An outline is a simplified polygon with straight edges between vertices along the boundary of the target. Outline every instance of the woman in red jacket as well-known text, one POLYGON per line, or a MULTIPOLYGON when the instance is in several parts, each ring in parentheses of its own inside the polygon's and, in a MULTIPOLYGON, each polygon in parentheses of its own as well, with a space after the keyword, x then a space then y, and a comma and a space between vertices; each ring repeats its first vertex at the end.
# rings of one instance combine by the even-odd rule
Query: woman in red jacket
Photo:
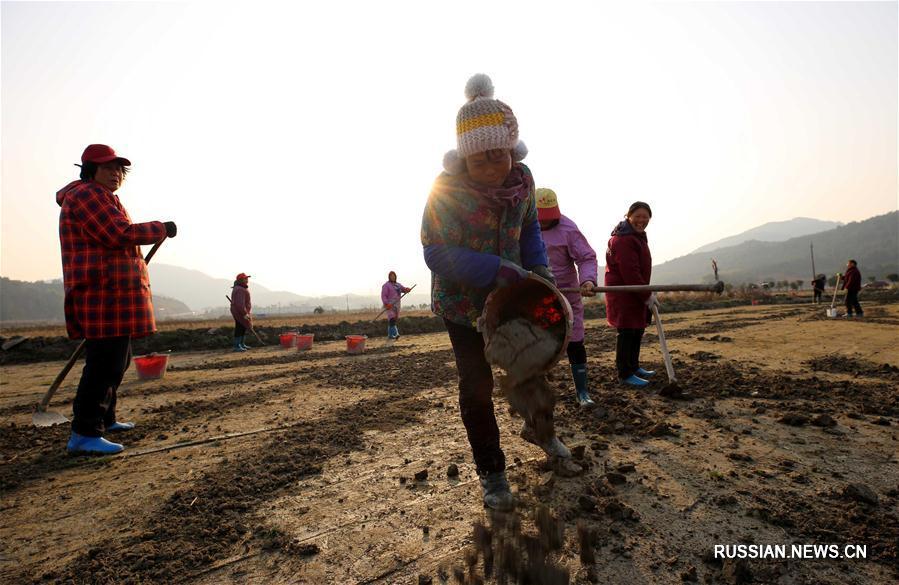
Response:
MULTIPOLYGON (((650 320, 649 307, 658 303, 654 293, 611 293, 606 293, 606 309, 608 323, 617 329, 616 364, 619 381, 632 386, 645 387, 648 383, 647 379, 656 372, 640 368, 639 363, 640 345, 645 328, 650 320)), ((624 220, 619 223, 612 232, 606 252, 605 286, 629 285, 650 285, 652 261, 645 231, 652 216, 651 209, 647 203, 638 201, 631 205, 624 220)))
POLYGON ((68 452, 110 454, 122 451, 123 445, 103 439, 104 432, 129 430, 135 425, 116 421, 117 389, 130 362, 131 338, 149 335, 156 331, 148 273, 139 246, 154 243, 177 234, 174 222, 133 223, 115 193, 123 182, 131 162, 106 145, 91 144, 82 153, 80 179, 69 184, 58 192, 56 198, 61 208, 59 226, 65 294, 64 307, 68 335, 72 339, 86 339, 86 359, 73 406, 72 432, 67 447, 68 452))

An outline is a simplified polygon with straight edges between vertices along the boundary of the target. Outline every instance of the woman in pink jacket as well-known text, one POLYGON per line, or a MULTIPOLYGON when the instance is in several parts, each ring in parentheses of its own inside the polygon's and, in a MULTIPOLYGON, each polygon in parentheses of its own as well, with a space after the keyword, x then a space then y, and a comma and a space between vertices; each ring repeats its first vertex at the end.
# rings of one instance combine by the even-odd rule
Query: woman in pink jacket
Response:
POLYGON ((587 358, 584 343, 584 308, 581 296, 595 296, 593 290, 597 280, 597 259, 595 251, 573 221, 560 213, 556 194, 549 188, 541 188, 536 190, 538 218, 549 261, 549 265, 559 288, 581 288, 581 293, 565 293, 572 307, 574 321, 570 340, 566 349, 574 381, 578 403, 582 406, 589 406, 594 404, 588 393, 587 358))
POLYGON ((390 271, 388 275, 388 281, 383 284, 381 294, 382 304, 387 311, 388 323, 388 339, 394 340, 399 338, 396 322, 399 316, 400 308, 400 301, 402 294, 407 293, 412 290, 397 282, 397 276, 394 271, 390 271))

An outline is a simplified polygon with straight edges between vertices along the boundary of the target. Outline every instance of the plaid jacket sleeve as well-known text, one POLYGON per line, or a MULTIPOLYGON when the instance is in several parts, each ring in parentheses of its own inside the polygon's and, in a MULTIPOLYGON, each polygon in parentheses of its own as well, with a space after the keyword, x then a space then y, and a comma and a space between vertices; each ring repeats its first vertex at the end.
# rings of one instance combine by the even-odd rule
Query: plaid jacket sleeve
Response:
POLYGON ((152 244, 166 238, 166 230, 162 222, 131 223, 130 219, 115 197, 96 185, 90 185, 72 197, 71 212, 74 218, 81 226, 83 233, 88 237, 109 248, 118 249, 138 245, 152 244))

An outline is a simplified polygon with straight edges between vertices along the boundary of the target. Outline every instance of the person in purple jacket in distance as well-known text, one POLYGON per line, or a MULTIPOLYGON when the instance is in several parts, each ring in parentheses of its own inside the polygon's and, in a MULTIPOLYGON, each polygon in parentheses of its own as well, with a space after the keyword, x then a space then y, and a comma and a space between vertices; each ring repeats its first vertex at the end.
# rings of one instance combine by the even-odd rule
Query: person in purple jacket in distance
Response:
POLYGON ((397 276, 394 271, 390 271, 388 275, 388 280, 382 287, 381 296, 383 307, 387 310, 388 324, 388 340, 398 340, 400 336, 397 327, 397 320, 399 316, 401 298, 403 294, 408 293, 411 289, 404 286, 397 282, 397 276))
POLYGON ((574 319, 571 335, 567 348, 567 354, 575 386, 577 402, 582 406, 590 406, 594 404, 588 392, 587 357, 584 342, 584 308, 582 296, 595 296, 594 288, 597 281, 598 266, 596 253, 574 222, 560 212, 557 196, 553 190, 546 188, 536 189, 538 218, 544 243, 546 247, 550 267, 559 288, 580 288, 580 293, 564 293, 571 305, 574 319))

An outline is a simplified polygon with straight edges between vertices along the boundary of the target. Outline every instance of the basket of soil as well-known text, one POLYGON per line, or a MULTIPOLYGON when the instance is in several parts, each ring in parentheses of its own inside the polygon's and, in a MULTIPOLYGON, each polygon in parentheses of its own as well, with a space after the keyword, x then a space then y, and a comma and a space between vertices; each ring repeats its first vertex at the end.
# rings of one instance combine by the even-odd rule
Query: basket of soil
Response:
POLYGON ((504 347, 515 353, 505 357, 496 355, 495 363, 521 379, 546 371, 556 364, 565 352, 573 324, 573 313, 569 302, 559 290, 548 281, 538 276, 532 275, 510 286, 495 289, 486 300, 484 309, 478 321, 478 329, 485 338, 485 351, 489 355, 503 352, 504 347))

